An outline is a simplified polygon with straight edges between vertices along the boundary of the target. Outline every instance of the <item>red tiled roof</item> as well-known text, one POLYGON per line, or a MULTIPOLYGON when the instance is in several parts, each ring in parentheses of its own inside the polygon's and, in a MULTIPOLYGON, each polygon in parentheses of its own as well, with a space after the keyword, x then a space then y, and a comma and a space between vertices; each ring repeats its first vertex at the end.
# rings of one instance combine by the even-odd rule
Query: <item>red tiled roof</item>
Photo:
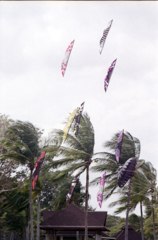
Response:
MULTIPOLYGON (((63 210, 59 211, 50 211, 48 214, 48 211, 45 211, 44 214, 44 221, 40 224, 40 228, 43 229, 47 229, 66 230, 75 229, 84 229, 85 227, 84 220, 85 222, 85 212, 83 211, 75 205, 73 204, 72 203, 69 207, 63 210)), ((88 212, 88 228, 101 230, 108 231, 104 224, 105 224, 106 220, 107 212, 88 212)))

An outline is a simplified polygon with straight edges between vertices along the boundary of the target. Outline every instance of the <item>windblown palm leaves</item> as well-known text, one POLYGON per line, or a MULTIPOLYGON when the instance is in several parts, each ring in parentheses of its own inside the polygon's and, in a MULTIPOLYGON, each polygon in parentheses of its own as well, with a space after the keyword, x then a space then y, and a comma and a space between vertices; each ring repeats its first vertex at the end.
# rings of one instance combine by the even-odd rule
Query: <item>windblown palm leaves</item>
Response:
MULTIPOLYGON (((105 172, 106 170, 106 178, 104 192, 104 199, 105 199, 109 198, 118 187, 117 180, 119 171, 124 164, 127 160, 133 157, 137 158, 137 162, 136 167, 137 170, 137 166, 142 164, 142 160, 138 160, 140 153, 140 142, 137 138, 133 137, 130 133, 126 132, 124 134, 122 145, 121 153, 120 157, 119 164, 116 162, 116 158, 115 153, 117 146, 117 141, 119 134, 119 133, 115 134, 111 140, 106 142, 103 146, 107 148, 111 151, 107 152, 104 152, 96 154, 99 155, 98 159, 98 163, 100 163, 93 167, 92 166, 92 170, 96 172, 105 172)), ((95 178, 91 183, 91 185, 95 185, 99 183, 99 178, 95 178)))
POLYGON ((3 144, 6 149, 6 153, 0 158, 3 159, 8 159, 6 158, 13 159, 19 162, 24 165, 27 164, 29 168, 33 169, 34 167, 34 162, 36 157, 40 155, 39 140, 40 137, 42 133, 30 123, 28 122, 22 123, 24 122, 18 121, 14 124, 14 125, 9 128, 8 129, 6 133, 6 138, 2 140, 3 144))
MULTIPOLYGON (((73 174, 76 170, 79 175, 85 171, 86 169, 86 192, 85 213, 85 239, 87 240, 88 236, 87 225, 87 218, 88 200, 88 196, 89 174, 89 166, 91 163, 93 155, 94 147, 94 130, 88 114, 84 113, 81 118, 80 125, 80 126, 77 137, 75 135, 73 131, 74 129, 73 123, 68 135, 67 136, 66 142, 62 145, 61 145, 59 149, 60 155, 60 159, 57 160, 52 163, 52 167, 63 167, 65 168, 61 170, 64 174, 69 173, 73 174)), ((57 130, 53 133, 55 133, 56 138, 61 140, 60 141, 62 142, 63 136, 63 131, 61 130, 57 130)))
MULTIPOLYGON (((119 164, 117 164, 114 153, 117 146, 117 140, 118 134, 114 134, 116 135, 112 138, 112 140, 105 143, 105 147, 109 148, 111 152, 107 152, 101 153, 104 158, 98 158, 98 160, 101 164, 94 167, 93 166, 93 170, 98 171, 105 171, 107 172, 104 191, 104 199, 106 199, 110 197, 113 193, 119 193, 124 192, 124 194, 120 200, 111 204, 112 207, 118 203, 123 204, 125 205, 119 209, 119 211, 127 210, 126 213, 126 232, 125 230, 126 238, 124 239, 128 239, 128 229, 127 231, 128 223, 128 210, 131 205, 129 207, 130 199, 130 194, 132 200, 132 204, 134 204, 135 199, 136 195, 131 194, 131 192, 132 184, 131 186, 132 180, 135 182, 135 187, 138 186, 137 178, 140 177, 144 177, 144 171, 148 172, 148 175, 150 175, 147 169, 149 170, 144 160, 139 160, 140 150, 140 141, 129 133, 127 133, 129 132, 125 133, 123 139, 121 152, 119 164), (118 180, 118 177, 122 171, 126 166, 127 163, 131 163, 132 162, 133 164, 132 169, 128 168, 127 173, 131 170, 130 177, 132 173, 133 179, 130 178, 130 182, 129 183, 129 187, 128 187, 124 184, 129 178, 127 179, 123 179, 123 184, 122 186, 122 182, 119 182, 120 178, 120 176, 118 180), (119 188, 119 192, 115 191, 118 189, 118 185, 124 188, 122 189, 119 188), (135 167, 135 163, 136 161, 136 165, 135 167)), ((95 179, 92 183, 92 184, 96 184, 98 181, 98 179, 95 179)), ((151 176, 145 177, 146 182, 148 182, 148 177, 151 178, 151 176)), ((142 196, 141 194, 137 195, 141 200, 142 196)), ((133 205, 132 206, 132 208, 135 208, 135 205, 133 205)), ((126 174, 126 170, 124 173, 126 174)))
POLYGON ((9 159, 17 161, 21 164, 26 166, 29 167, 30 171, 30 206, 31 226, 31 240, 35 239, 34 238, 33 233, 33 218, 32 197, 32 172, 34 168, 34 165, 41 152, 40 151, 39 143, 42 132, 32 124, 28 122, 24 122, 18 121, 13 124, 13 125, 9 127, 6 133, 6 138, 2 140, 6 153, 3 154, 0 159, 2 160, 7 159, 9 159))
MULTIPOLYGON (((72 124, 72 129, 68 135, 67 134, 67 139, 65 143, 64 144, 60 146, 59 151, 60 155, 60 159, 57 160, 53 162, 50 166, 55 167, 66 166, 65 171, 69 172, 73 172, 78 169, 79 169, 79 173, 82 173, 90 162, 93 155, 94 141, 94 130, 89 117, 87 114, 83 114, 83 115, 81 119, 79 132, 77 137, 74 135, 73 130, 73 126, 72 124)), ((63 131, 61 130, 54 130, 54 134, 56 138, 60 139, 61 143, 62 141, 63 135, 63 131)))

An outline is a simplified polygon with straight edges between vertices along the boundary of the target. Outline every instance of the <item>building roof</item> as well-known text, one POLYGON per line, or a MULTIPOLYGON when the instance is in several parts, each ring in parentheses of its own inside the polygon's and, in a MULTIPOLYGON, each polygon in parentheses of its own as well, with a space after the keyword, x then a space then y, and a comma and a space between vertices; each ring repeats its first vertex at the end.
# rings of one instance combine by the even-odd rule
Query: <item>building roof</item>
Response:
MULTIPOLYGON (((142 240, 142 238, 140 234, 134 230, 134 228, 130 225, 128 225, 128 240, 134 240, 132 239, 137 240, 142 240)), ((125 227, 124 225, 121 229, 121 231, 120 231, 113 236, 114 238, 115 236, 116 240, 124 240, 125 238, 125 227)), ((145 237, 144 240, 146 240, 145 237)))
MULTIPOLYGON (((44 221, 40 224, 40 228, 43 229, 65 230, 84 230, 85 226, 84 221, 85 223, 85 212, 78 207, 74 204, 71 204, 69 207, 63 210, 59 211, 44 211, 43 213, 44 221)), ((89 213, 88 211, 88 229, 98 230, 109 231, 105 226, 107 214, 107 212, 94 212, 90 211, 89 213)))

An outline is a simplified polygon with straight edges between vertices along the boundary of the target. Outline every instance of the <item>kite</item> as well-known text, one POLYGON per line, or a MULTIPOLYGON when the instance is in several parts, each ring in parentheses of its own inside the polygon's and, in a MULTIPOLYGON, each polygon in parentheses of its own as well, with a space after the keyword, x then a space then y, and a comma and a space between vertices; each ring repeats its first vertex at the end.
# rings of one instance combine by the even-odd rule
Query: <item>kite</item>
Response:
POLYGON ((129 159, 124 163, 124 164, 121 169, 119 173, 118 180, 118 186, 121 188, 125 185, 130 178, 132 176, 135 169, 136 163, 136 159, 137 158, 133 157, 129 159))
POLYGON ((101 55, 105 42, 105 41, 107 37, 109 31, 111 27, 113 20, 112 20, 108 23, 108 27, 103 31, 103 35, 101 39, 100 40, 100 53, 101 55))
POLYGON ((117 59, 115 59, 112 63, 108 70, 107 74, 104 81, 104 87, 105 93, 107 89, 110 81, 111 76, 113 72, 114 68, 116 64, 117 59))
POLYGON ((73 178, 73 179, 71 183, 70 189, 66 196, 66 204, 68 207, 69 202, 71 199, 73 192, 78 180, 79 180, 79 178, 80 174, 79 174, 77 175, 73 178))
POLYGON ((75 118, 74 132, 74 133, 77 138, 79 127, 80 121, 82 114, 84 106, 84 101, 77 110, 76 119, 75 118))
POLYGON ((33 181, 32 184, 34 190, 35 188, 35 187, 39 174, 41 167, 45 158, 45 156, 46 152, 43 152, 37 161, 35 165, 35 169, 32 178, 33 176, 33 181))
POLYGON ((63 78, 67 67, 68 61, 73 47, 74 43, 75 40, 73 40, 68 47, 65 53, 65 57, 62 62, 61 67, 61 71, 63 76, 63 78))
POLYGON ((74 112, 70 114, 69 117, 68 121, 63 131, 64 133, 63 138, 63 142, 65 142, 66 138, 72 123, 75 117, 77 112, 77 108, 73 111, 74 112))
POLYGON ((105 178, 106 172, 105 172, 100 179, 99 190, 97 196, 97 201, 100 207, 101 208, 103 196, 104 185, 105 183, 105 178))
POLYGON ((124 130, 122 130, 119 135, 117 141, 117 146, 115 154, 116 156, 116 160, 119 164, 119 158, 121 153, 122 143, 123 138, 124 130))

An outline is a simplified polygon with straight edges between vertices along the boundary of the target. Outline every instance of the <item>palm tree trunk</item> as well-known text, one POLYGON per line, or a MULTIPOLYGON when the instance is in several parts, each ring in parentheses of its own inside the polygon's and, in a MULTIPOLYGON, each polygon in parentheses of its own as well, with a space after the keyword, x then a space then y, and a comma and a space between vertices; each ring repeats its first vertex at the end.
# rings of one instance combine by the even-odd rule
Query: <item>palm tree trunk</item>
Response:
POLYGON ((142 202, 140 202, 140 206, 141 218, 141 230, 142 240, 144 240, 144 236, 143 223, 143 213, 142 206, 142 202))
POLYGON ((36 240, 39 240, 40 238, 40 231, 39 227, 40 213, 40 196, 38 199, 37 215, 37 231, 36 240))
POLYGON ((88 240, 88 194, 89 180, 89 166, 88 164, 86 171, 86 194, 85 209, 85 240, 88 240))
POLYGON ((12 231, 10 236, 10 240, 14 240, 14 232, 12 231))
POLYGON ((131 188, 132 182, 132 178, 131 176, 129 183, 128 198, 127 208, 126 215, 126 219, 125 234, 125 240, 128 240, 128 222, 129 208, 130 200, 131 188))
MULTIPOLYGON (((29 218, 27 218, 26 223, 26 238, 24 239, 29 240, 29 218)), ((29 212, 29 209, 28 210, 29 212)))
POLYGON ((6 240, 6 234, 5 236, 6 227, 4 227, 3 234, 3 240, 6 240))
POLYGON ((152 211, 153 222, 153 226, 154 236, 154 240, 156 240, 156 236, 155 225, 155 218, 154 207, 152 211))
POLYGON ((31 239, 29 240, 34 240, 33 227, 33 214, 32 199, 32 170, 30 170, 30 197, 29 195, 30 200, 29 198, 30 204, 30 212, 31 226, 31 239))

